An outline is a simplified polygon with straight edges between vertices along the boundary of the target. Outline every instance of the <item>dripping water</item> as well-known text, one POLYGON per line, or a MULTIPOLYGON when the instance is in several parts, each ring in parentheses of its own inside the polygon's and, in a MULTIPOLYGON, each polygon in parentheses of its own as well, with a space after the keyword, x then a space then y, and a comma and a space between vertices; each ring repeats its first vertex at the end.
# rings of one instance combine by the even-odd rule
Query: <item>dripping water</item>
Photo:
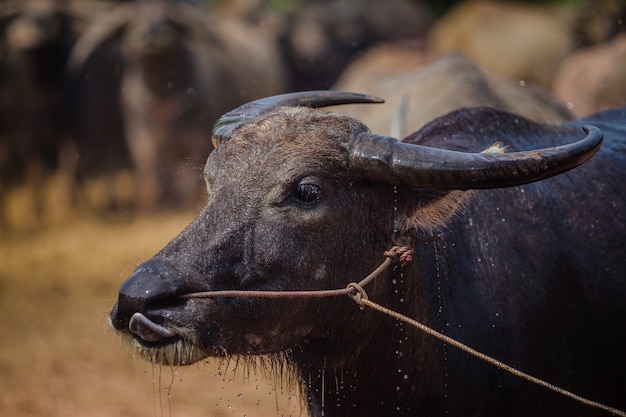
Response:
MULTIPOLYGON (((165 413, 165 409, 167 409, 167 416, 172 417, 171 391, 178 373, 173 365, 170 368, 170 379, 166 387, 163 384, 163 365, 152 361, 151 366, 152 387, 153 405, 153 413, 155 417, 164 417, 165 413), (165 391, 166 397, 167 407, 164 407, 163 394, 165 391)), ((182 382, 182 375, 180 379, 182 382)))
MULTIPOLYGON (((394 185, 393 188, 393 195, 394 193, 393 200, 393 205, 394 215, 397 215, 398 209, 398 200, 397 196, 398 192, 398 187, 394 185)), ((394 229, 394 233, 397 233, 397 229, 394 229)))
POLYGON ((324 358, 324 360, 321 377, 321 417, 325 416, 325 382, 326 362, 326 358, 324 358))
MULTIPOLYGON (((437 248, 438 246, 437 242, 432 242, 434 250, 435 260, 436 268, 435 266, 436 280, 436 294, 438 303, 436 319, 439 324, 439 330, 444 334, 446 325, 443 321, 443 309, 444 305, 443 301, 442 284, 441 270, 439 257, 437 248)), ((447 390, 448 386, 448 345, 445 343, 442 344, 443 362, 443 393, 445 414, 448 414, 447 404, 448 394, 447 390)))
POLYGON ((152 376, 152 391, 153 409, 153 413, 155 417, 159 416, 158 415, 157 408, 157 392, 158 392, 156 380, 156 374, 155 367, 157 366, 154 360, 151 364, 152 376))
MULTIPOLYGON (((408 341, 408 336, 405 332, 404 322, 397 321, 396 326, 398 330, 398 337, 397 347, 395 351, 396 359, 400 365, 397 370, 398 377, 397 379, 396 392, 400 393, 402 386, 408 381, 408 376, 405 369, 401 368, 405 361, 403 351, 404 342, 408 341)), ((394 289, 394 293, 397 294, 397 299, 400 304, 404 303, 406 295, 404 284, 404 276, 403 267, 395 265, 393 270, 399 269, 400 271, 398 278, 393 280, 394 285, 397 283, 399 288, 394 289)), ((398 309, 401 311, 402 307, 398 309)))
POLYGON ((171 394, 176 375, 177 374, 176 369, 174 365, 170 365, 170 380, 168 386, 164 388, 164 389, 167 394, 166 399, 167 397, 167 403, 169 415, 169 417, 172 417, 172 394, 171 394))
POLYGON ((283 411, 291 407, 295 411, 301 404, 298 391, 299 386, 295 385, 295 380, 288 374, 284 373, 290 371, 284 368, 284 358, 266 357, 258 357, 253 360, 249 360, 239 356, 221 358, 215 362, 217 368, 210 376, 221 379, 221 393, 214 398, 215 415, 254 415, 256 412, 248 412, 238 409, 239 406, 245 410, 250 406, 263 407, 261 414, 290 415, 297 415, 296 412, 283 411), (247 395, 245 385, 257 393, 251 396, 247 395))

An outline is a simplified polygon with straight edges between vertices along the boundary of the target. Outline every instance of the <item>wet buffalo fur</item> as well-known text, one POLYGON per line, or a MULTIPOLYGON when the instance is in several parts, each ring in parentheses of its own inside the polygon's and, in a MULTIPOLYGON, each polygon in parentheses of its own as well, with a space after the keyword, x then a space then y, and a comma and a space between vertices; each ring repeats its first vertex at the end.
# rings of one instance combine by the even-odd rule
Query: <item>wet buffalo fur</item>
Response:
POLYGON ((185 230, 123 284, 118 301, 111 314, 111 324, 133 346, 150 359, 186 365, 208 356, 275 355, 290 369, 303 386, 303 398, 313 416, 591 416, 607 414, 517 378, 374 310, 362 310, 348 298, 312 299, 176 298, 183 293, 221 289, 284 290, 341 288, 364 277, 383 260, 383 251, 398 243, 411 246, 415 253, 412 264, 393 266, 366 288, 370 299, 409 316, 506 363, 591 399, 625 410, 626 340, 626 195, 623 182, 626 165, 626 107, 557 126, 537 124, 512 114, 484 108, 460 110, 433 121, 404 141, 475 153, 499 141, 511 151, 536 149, 573 142, 583 137, 582 124, 595 124, 606 136, 601 150, 581 167, 547 180, 517 187, 459 193, 384 184, 358 177, 349 165, 345 145, 365 127, 355 120, 319 110, 277 108, 264 113, 236 130, 231 140, 211 153, 204 171, 209 197, 207 206, 185 230), (149 343, 128 330, 130 317, 138 312, 178 336, 149 343))

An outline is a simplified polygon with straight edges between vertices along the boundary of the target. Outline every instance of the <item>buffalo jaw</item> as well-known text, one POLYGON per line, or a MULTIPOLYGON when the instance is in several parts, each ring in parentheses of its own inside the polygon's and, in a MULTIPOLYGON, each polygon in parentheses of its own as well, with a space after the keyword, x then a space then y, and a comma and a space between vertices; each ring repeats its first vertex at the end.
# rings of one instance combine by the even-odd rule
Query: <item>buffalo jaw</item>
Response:
MULTIPOLYGON (((111 326, 115 331, 121 334, 123 346, 136 357, 155 363, 174 366, 183 366, 193 364, 209 357, 223 357, 239 355, 254 356, 272 354, 285 350, 283 343, 285 333, 281 330, 275 330, 263 335, 252 331, 246 333, 240 337, 224 335, 219 325, 214 323, 215 333, 219 335, 209 342, 205 339, 200 331, 190 326, 159 325, 142 313, 134 313, 126 329, 118 329, 113 323, 113 319, 110 320, 111 326), (267 340, 274 341, 268 344, 267 340)), ((305 334, 312 329, 301 329, 305 334)), ((292 333, 289 338, 296 336, 292 333)))

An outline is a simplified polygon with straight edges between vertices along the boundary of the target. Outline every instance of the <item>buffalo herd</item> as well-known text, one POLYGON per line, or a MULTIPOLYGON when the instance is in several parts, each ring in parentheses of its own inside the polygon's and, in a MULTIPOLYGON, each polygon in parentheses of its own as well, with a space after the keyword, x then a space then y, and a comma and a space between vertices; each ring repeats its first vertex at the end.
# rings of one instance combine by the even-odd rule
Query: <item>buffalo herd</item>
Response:
POLYGON ((445 14, 435 2, 403 0, 390 1, 318 0, 285 3, 281 8, 271 2, 208 2, 173 0, 4 0, 0 2, 0 225, 8 223, 6 208, 15 190, 23 190, 31 197, 24 214, 36 222, 52 211, 70 213, 79 208, 115 209, 128 208, 141 212, 168 209, 198 209, 206 197, 200 179, 202 162, 211 150, 209 130, 220 114, 247 101, 283 92, 330 88, 356 91, 384 96, 388 103, 379 109, 356 107, 349 113, 380 133, 413 131, 434 117, 464 106, 485 105, 514 112, 537 121, 558 122, 624 104, 623 25, 624 6, 612 1, 572 8, 537 5, 517 5, 483 1, 449 7, 445 14), (96 199, 93 183, 101 185, 96 199))

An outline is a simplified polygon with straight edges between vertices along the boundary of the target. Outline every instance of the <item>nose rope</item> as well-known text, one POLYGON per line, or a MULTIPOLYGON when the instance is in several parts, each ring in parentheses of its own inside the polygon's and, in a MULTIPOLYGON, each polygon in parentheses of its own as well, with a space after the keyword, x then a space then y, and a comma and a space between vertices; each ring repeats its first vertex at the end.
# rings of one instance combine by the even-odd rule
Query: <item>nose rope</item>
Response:
POLYGON ((626 412, 616 408, 588 399, 519 370, 496 359, 472 348, 421 323, 397 312, 384 307, 370 300, 359 291, 352 296, 355 301, 363 310, 366 306, 385 314, 421 330, 430 335, 467 353, 515 376, 543 387, 586 405, 606 411, 614 415, 622 417, 626 417, 626 412))
POLYGON ((515 376, 545 388, 579 402, 588 406, 594 407, 620 417, 626 417, 626 412, 621 410, 583 397, 517 369, 470 347, 417 321, 369 300, 364 287, 375 279, 392 263, 400 263, 405 266, 413 261, 413 251, 408 247, 395 246, 384 253, 385 259, 377 268, 362 280, 357 283, 351 282, 346 288, 330 290, 278 291, 261 291, 231 290, 211 291, 191 293, 180 296, 181 299, 201 298, 228 297, 290 298, 305 298, 309 297, 318 298, 348 295, 357 303, 362 310, 368 307, 408 324, 442 341, 515 376))
POLYGON ((318 298, 351 295, 357 293, 359 287, 364 294, 364 291, 362 288, 378 277, 390 264, 399 262, 405 265, 412 261, 412 250, 408 247, 393 246, 390 250, 384 252, 385 260, 372 272, 362 280, 357 283, 350 283, 346 288, 327 290, 276 291, 225 290, 200 292, 185 294, 180 296, 181 299, 227 297, 225 298, 242 297, 275 298, 308 298, 306 297, 318 298))

